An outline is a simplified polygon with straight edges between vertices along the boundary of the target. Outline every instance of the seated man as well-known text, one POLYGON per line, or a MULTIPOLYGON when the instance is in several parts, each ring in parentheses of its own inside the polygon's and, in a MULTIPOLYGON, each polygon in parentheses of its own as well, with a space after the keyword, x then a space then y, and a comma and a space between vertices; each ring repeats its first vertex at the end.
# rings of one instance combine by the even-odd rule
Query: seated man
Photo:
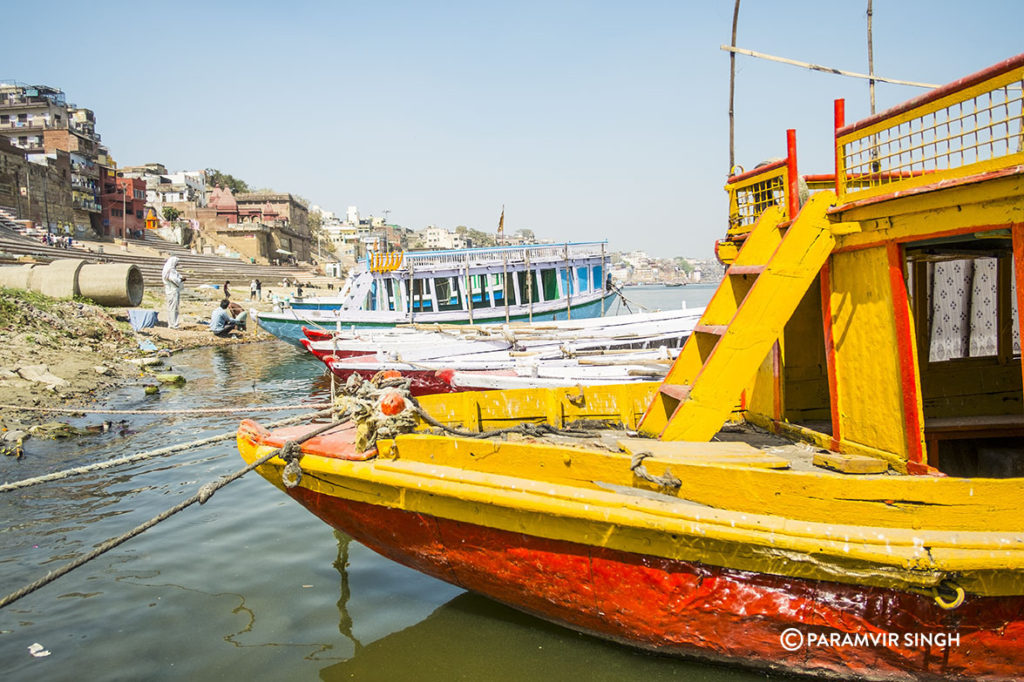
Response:
POLYGON ((222 337, 227 336, 233 329, 245 330, 245 315, 243 311, 237 318, 232 317, 228 309, 230 302, 228 299, 223 299, 220 303, 218 308, 214 310, 209 326, 210 330, 217 336, 222 337))

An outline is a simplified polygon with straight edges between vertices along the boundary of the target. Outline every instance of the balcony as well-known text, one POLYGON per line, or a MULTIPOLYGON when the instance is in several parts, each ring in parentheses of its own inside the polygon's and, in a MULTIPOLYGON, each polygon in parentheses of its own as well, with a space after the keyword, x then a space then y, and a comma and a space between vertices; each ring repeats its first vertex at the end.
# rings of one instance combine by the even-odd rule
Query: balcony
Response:
POLYGON ((90 212, 99 213, 102 211, 100 204, 86 199, 74 198, 72 201, 73 208, 85 210, 90 212))

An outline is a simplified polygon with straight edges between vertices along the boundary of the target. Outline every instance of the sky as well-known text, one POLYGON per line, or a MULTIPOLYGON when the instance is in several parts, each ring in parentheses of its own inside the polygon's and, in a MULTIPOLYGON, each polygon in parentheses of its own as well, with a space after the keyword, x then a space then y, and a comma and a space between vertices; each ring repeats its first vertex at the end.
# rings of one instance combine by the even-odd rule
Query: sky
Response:
MULTIPOLYGON (((567 241, 607 240, 612 251, 643 250, 654 256, 708 258, 727 225, 729 53, 734 0, 581 2, 518 0, 514 2, 285 1, 132 3, 118 1, 85 4, 54 0, 47 3, 14 3, 5 8, 4 40, 0 42, 0 79, 58 87, 72 103, 94 110, 97 130, 119 166, 162 163, 171 171, 216 168, 259 188, 291 193, 342 216, 349 205, 410 229, 465 226, 493 233, 504 206, 506 233, 529 228, 540 238, 567 241)), ((1023 51, 1024 0, 875 0, 872 8, 876 75, 944 85, 1023 51)), ((736 162, 749 170, 760 161, 785 156, 786 129, 796 129, 800 173, 832 172, 833 99, 845 98, 848 124, 869 115, 868 83, 737 55, 735 109, 736 162)), ((741 0, 737 37, 738 47, 861 73, 867 73, 866 0, 741 0)), ((878 111, 923 94, 920 88, 877 84, 878 111)))

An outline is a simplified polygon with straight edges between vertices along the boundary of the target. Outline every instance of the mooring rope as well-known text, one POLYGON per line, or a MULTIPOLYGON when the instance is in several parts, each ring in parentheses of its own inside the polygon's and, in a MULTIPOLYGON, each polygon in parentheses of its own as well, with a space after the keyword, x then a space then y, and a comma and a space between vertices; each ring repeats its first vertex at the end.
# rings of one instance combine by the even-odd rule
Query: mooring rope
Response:
POLYGON ((626 297, 621 288, 613 284, 611 286, 611 290, 618 294, 619 298, 625 306, 627 310, 631 313, 632 311, 628 304, 632 303, 642 310, 650 312, 651 309, 636 301, 632 301, 626 297))
MULTIPOLYGON (((14 490, 46 482, 53 481, 144 460, 214 443, 236 437, 237 431, 231 431, 203 439, 143 452, 69 469, 8 483, 0 484, 0 493, 14 490)), ((269 427, 278 427, 308 419, 310 415, 300 415, 268 424, 269 427)))
POLYGON ((284 406, 276 406, 194 409, 158 410, 110 410, 79 408, 51 408, 5 404, 0 404, 0 408, 16 410, 80 414, 144 415, 149 414, 155 415, 180 414, 213 414, 236 413, 243 409, 247 412, 258 412, 281 411, 300 409, 323 409, 330 406, 326 403, 284 406))
POLYGON ((544 435, 555 435, 571 437, 596 437, 601 435, 592 429, 561 429, 546 423, 522 423, 509 427, 485 431, 468 431, 449 426, 436 420, 420 406, 413 396, 408 396, 416 414, 426 423, 445 432, 455 436, 471 438, 489 438, 512 433, 516 433, 529 436, 540 437, 544 435))
MULTIPOLYGON (((265 463, 288 447, 291 442, 299 444, 340 425, 341 421, 332 422, 314 430, 272 451, 238 471, 202 486, 196 494, 153 518, 121 535, 103 542, 92 551, 73 561, 52 571, 30 584, 0 599, 0 609, 39 589, 158 524, 197 502, 203 504, 218 490, 265 463)), ((326 410, 308 416, 313 417, 329 415, 333 410, 326 410)))
POLYGON ((672 474, 670 470, 666 467, 664 474, 659 477, 651 475, 645 468, 642 463, 646 458, 653 456, 652 452, 646 451, 634 453, 631 462, 631 469, 636 476, 659 487, 661 489, 673 492, 677 491, 681 486, 681 481, 672 474))
POLYGON ((555 435, 571 437, 595 437, 599 435, 596 429, 607 427, 607 422, 594 423, 576 422, 582 428, 559 428, 546 423, 523 423, 510 427, 485 431, 469 431, 450 426, 438 421, 425 411, 410 391, 411 380, 397 372, 381 371, 368 380, 355 373, 349 376, 339 397, 339 405, 344 406, 350 412, 358 430, 356 443, 357 450, 365 452, 373 447, 378 439, 392 439, 401 434, 409 433, 415 430, 417 423, 413 415, 418 416, 422 422, 451 435, 470 438, 489 438, 512 433, 536 437, 555 435), (391 393, 397 393, 404 402, 407 409, 399 409, 385 413, 381 405, 391 393))

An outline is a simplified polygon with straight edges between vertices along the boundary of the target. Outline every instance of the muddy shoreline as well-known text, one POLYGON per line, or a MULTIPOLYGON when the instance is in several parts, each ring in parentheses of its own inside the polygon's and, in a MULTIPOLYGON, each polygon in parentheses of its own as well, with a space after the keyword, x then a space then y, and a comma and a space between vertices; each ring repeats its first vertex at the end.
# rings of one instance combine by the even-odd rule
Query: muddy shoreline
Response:
MULTIPOLYGON (((73 414, 69 409, 94 407, 115 388, 138 385, 140 394, 158 391, 173 372, 173 355, 185 349, 277 341, 251 321, 244 332, 233 332, 225 338, 214 336, 207 327, 210 316, 220 299, 217 291, 190 291, 181 304, 179 329, 168 329, 162 292, 147 292, 139 308, 158 310, 158 325, 136 332, 128 323, 127 309, 99 307, 86 302, 47 299, 15 290, 0 290, 0 453, 19 457, 21 441, 31 437, 57 437, 68 434, 61 428, 73 414), (159 357, 164 363, 147 367, 146 360, 159 357)), ((236 301, 246 309, 270 310, 269 291, 264 289, 264 302, 236 301)))

